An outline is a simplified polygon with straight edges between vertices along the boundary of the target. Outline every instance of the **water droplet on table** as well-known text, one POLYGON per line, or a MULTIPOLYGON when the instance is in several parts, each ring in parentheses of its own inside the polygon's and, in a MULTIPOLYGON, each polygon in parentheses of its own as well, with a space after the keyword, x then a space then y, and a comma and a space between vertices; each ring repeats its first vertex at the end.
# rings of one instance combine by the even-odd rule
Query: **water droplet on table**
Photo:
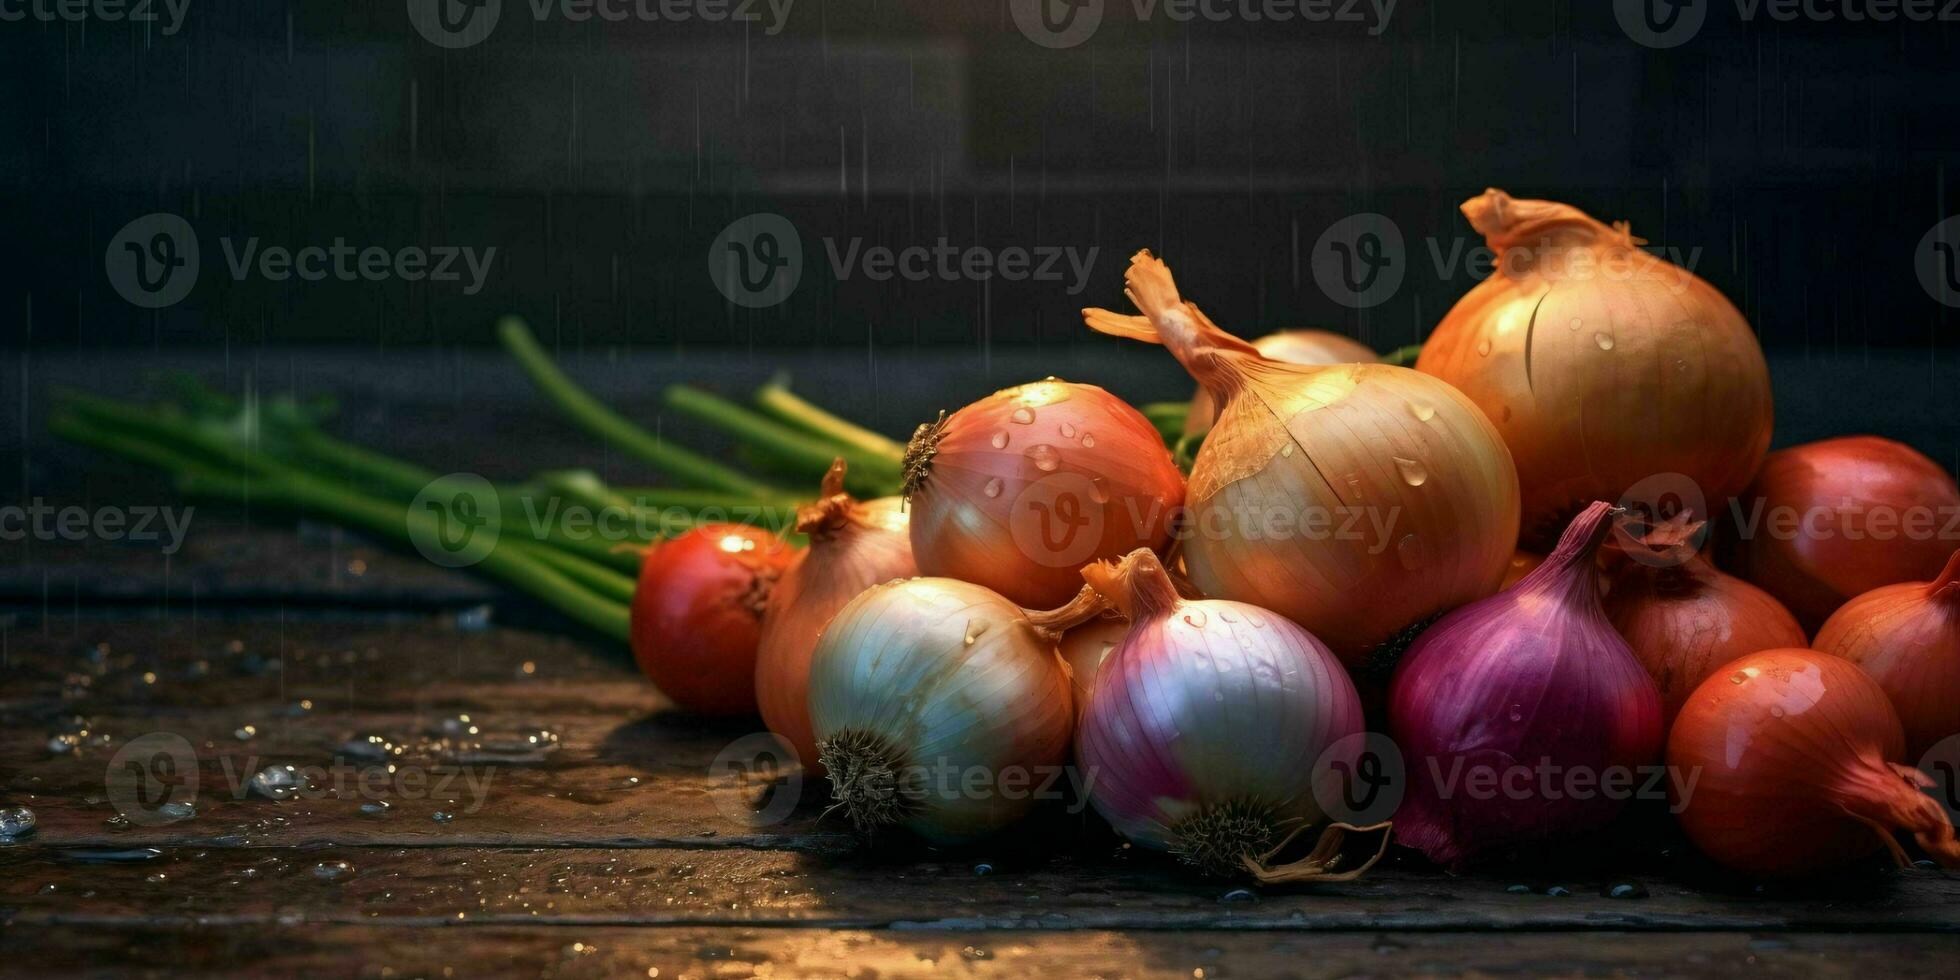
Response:
POLYGON ((31 809, 23 806, 0 808, 0 842, 9 841, 14 838, 31 834, 37 826, 37 817, 31 809))
POLYGON ((392 810, 392 805, 386 801, 370 801, 360 805, 359 809, 362 814, 373 817, 385 816, 392 810))
POLYGON ((1609 898, 1629 900, 1647 898, 1649 893, 1645 886, 1637 882, 1631 881, 1612 882, 1604 891, 1604 895, 1609 898))
POLYGON ((248 784, 251 791, 265 798, 277 801, 293 798, 305 787, 306 781, 296 768, 290 765, 269 765, 254 775, 248 784))
POLYGON ((1225 903, 1248 903, 1257 901, 1257 895, 1248 889, 1239 888, 1225 892, 1218 900, 1225 903))
POLYGON ((312 873, 316 878, 329 881, 338 880, 351 874, 354 869, 350 863, 343 860, 322 861, 315 865, 312 873))
POLYGON ((194 804, 186 801, 169 801, 158 806, 152 815, 151 820, 152 824, 164 824, 181 822, 195 818, 197 814, 194 804))

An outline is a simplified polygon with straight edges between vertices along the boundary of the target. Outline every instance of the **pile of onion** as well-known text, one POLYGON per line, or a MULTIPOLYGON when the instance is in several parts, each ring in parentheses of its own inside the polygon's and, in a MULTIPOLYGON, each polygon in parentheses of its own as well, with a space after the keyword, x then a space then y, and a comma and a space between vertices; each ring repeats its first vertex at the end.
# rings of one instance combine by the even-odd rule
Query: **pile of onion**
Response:
POLYGON ((1850 661, 1806 649, 1761 650, 1723 666, 1688 698, 1669 735, 1668 768, 1677 774, 1675 802, 1683 828, 1698 848, 1722 865, 1753 875, 1792 876, 1827 870, 1887 848, 1902 867, 1909 863, 1893 833, 1910 833, 1930 856, 1947 867, 1960 866, 1960 847, 1943 806, 1921 790, 1931 782, 1923 773, 1899 763, 1905 746, 1901 723, 1880 686, 1850 661))
POLYGON ((1550 201, 1516 200, 1494 188, 1464 203, 1461 210, 1499 258, 1499 268, 1455 305, 1424 344, 1415 368, 1451 383, 1485 411, 1509 446, 1522 488, 1524 543, 1533 548, 1555 536, 1572 514, 1592 500, 1618 500, 1642 480, 1664 474, 1685 474, 1713 507, 1744 489, 1769 446, 1773 419, 1768 371, 1759 344, 1742 314, 1718 290, 1692 273, 1644 251, 1624 224, 1609 227, 1570 206, 1550 201))
POLYGON ((1331 652, 1309 633, 1273 613, 1235 601, 1184 600, 1154 553, 1141 548, 1120 562, 1085 567, 1083 576, 1129 620, 1129 630, 1101 667, 1077 734, 1077 759, 1093 805, 1121 834, 1144 847, 1170 851, 1209 874, 1249 874, 1263 881, 1340 880, 1361 874, 1374 860, 1342 866, 1338 832, 1301 865, 1272 867, 1267 864, 1296 830, 1316 828, 1328 819, 1320 799, 1338 799, 1340 774, 1350 772, 1361 747, 1362 711, 1356 690, 1331 652))
POLYGON ((1144 317, 1085 309, 1085 322, 1101 332, 1164 345, 1221 404, 1220 417, 1195 460, 1186 494, 1190 531, 1181 548, 1188 577, 1204 594, 1270 609, 1305 627, 1352 667, 1399 652, 1398 638, 1439 614, 1494 592, 1512 555, 1517 536, 1518 479, 1500 437, 1478 408, 1447 384, 1411 370, 1374 363, 1316 367, 1276 363, 1220 328, 1180 297, 1168 267, 1145 251, 1134 256, 1126 277, 1128 295, 1144 317))
POLYGON ((1767 593, 1714 567, 1696 548, 1706 522, 1689 519, 1685 513, 1653 528, 1633 520, 1622 521, 1621 559, 1603 601, 1608 618, 1657 685, 1662 702, 1664 722, 1670 723, 1690 694, 1717 668, 1742 655, 1762 650, 1804 645, 1808 637, 1791 613, 1767 593))
POLYGON ((1396 674, 1389 695, 1389 728, 1406 759, 1410 780, 1395 826, 1397 840, 1454 869, 1508 848, 1597 830, 1618 814, 1627 800, 1602 790, 1610 773, 1645 766, 1659 754, 1662 735, 1660 703, 1654 684, 1608 621, 1598 599, 1594 554, 1610 530, 1612 507, 1596 501, 1577 516, 1546 561, 1509 590, 1458 610, 1441 619, 1414 642, 1396 674), (1591 789, 1582 794, 1572 788, 1571 778, 1582 778, 1591 789), (1557 781, 1550 792, 1541 765, 1557 781))
POLYGON ((1830 617, 1816 636, 1815 649, 1856 663, 1884 689, 1904 726, 1907 760, 1920 760, 1936 743, 1960 733, 1960 551, 1954 552, 1941 574, 1931 582, 1912 582, 1881 587, 1851 600, 1830 617))
POLYGON ((1960 510, 1960 486, 1937 463, 1899 442, 1872 436, 1850 436, 1805 444, 1772 453, 1734 510, 1735 571, 1781 600, 1808 629, 1815 629, 1849 598, 1892 583, 1932 580, 1959 542, 1944 532, 1953 515, 1960 510))
POLYGON ((772 588, 796 552, 766 531, 741 524, 704 524, 649 548, 644 557, 630 609, 630 645, 640 669, 665 695, 684 708, 706 715, 749 715, 757 710, 755 676, 763 613, 772 588))
POLYGON ((1184 492, 1183 478, 1157 430, 1143 415, 1102 388, 1050 379, 997 392, 933 423, 920 426, 906 452, 905 493, 911 507, 911 543, 921 574, 972 581, 1032 609, 1065 604, 1082 586, 1077 570, 1088 562, 1119 557, 1138 547, 1165 548, 1184 492))
POLYGON ((835 802, 862 833, 901 827, 937 844, 973 841, 1010 824, 1031 808, 1042 785, 1054 785, 1066 762, 1073 721, 1070 681, 1055 644, 1062 631, 1096 613, 1099 605, 1034 615, 982 586, 943 578, 917 578, 867 588, 840 610, 820 637, 810 664, 809 709, 820 762, 829 774, 835 802))
MULTIPOLYGON (((1381 356, 1370 347, 1345 335, 1328 331, 1299 329, 1280 331, 1254 339, 1250 343, 1262 356, 1278 362, 1314 366, 1380 362, 1381 356)), ((1183 432, 1187 436, 1203 435, 1210 430, 1216 418, 1216 403, 1208 391, 1201 386, 1192 397, 1183 432)))
POLYGON ((766 726, 793 748, 804 766, 815 769, 818 759, 808 709, 809 663, 820 633, 840 608, 870 585, 916 576, 903 500, 895 497, 860 502, 843 491, 844 461, 838 460, 824 478, 820 500, 799 509, 796 528, 808 537, 809 547, 798 555, 772 589, 763 615, 754 680, 756 702, 766 726))

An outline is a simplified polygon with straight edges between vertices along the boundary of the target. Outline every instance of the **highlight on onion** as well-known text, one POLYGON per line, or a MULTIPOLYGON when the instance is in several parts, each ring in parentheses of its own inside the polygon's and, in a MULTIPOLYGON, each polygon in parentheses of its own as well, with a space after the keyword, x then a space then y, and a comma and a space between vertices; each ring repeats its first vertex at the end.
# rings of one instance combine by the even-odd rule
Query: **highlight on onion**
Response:
POLYGON ((1612 773, 1627 776, 1657 758, 1663 737, 1657 689, 1600 608, 1594 555, 1610 529, 1611 506, 1596 501, 1577 516, 1547 560, 1510 590, 1447 614, 1414 642, 1396 673, 1389 694, 1389 725, 1411 775, 1395 829, 1397 839, 1453 870, 1511 847, 1596 831, 1619 813, 1627 798, 1604 790, 1612 773))
POLYGON ((1130 622, 1129 631, 1103 664, 1078 728, 1076 755, 1093 806, 1123 835, 1141 846, 1169 852, 1210 874, 1248 874, 1262 881, 1342 880, 1361 874, 1374 860, 1346 863, 1339 832, 1366 829, 1340 825, 1302 865, 1274 867, 1268 863, 1296 830, 1317 829, 1328 820, 1320 799, 1340 799, 1338 777, 1351 770, 1361 748, 1362 710, 1355 688, 1325 644, 1276 614, 1242 603, 1220 600, 1183 600, 1155 554, 1141 548, 1118 563, 1099 563, 1081 573, 1130 622))
MULTIPOLYGON (((1357 340, 1332 331, 1299 329, 1275 332, 1252 340, 1251 344, 1263 357, 1278 362, 1314 366, 1378 362, 1382 359, 1376 351, 1357 340)), ((1216 403, 1208 391, 1200 385, 1192 398, 1183 431, 1187 437, 1207 433, 1215 421, 1216 403)))
POLYGON ((1073 720, 1069 678, 1055 646, 1060 632, 1099 611, 1101 605, 1034 615, 982 586, 943 578, 917 578, 870 587, 844 606, 825 629, 812 656, 809 686, 810 715, 821 765, 828 771, 834 800, 859 831, 869 834, 899 826, 942 845, 975 840, 1009 825, 1034 805, 1038 787, 1054 779, 1066 762, 1073 720))
POLYGON ((1771 453, 1733 513, 1735 571, 1781 600, 1808 629, 1816 630, 1845 600, 1885 585, 1933 579, 1960 542, 1946 532, 1947 525, 1960 509, 1960 487, 1940 465, 1904 444, 1873 436, 1851 436, 1794 446, 1771 453))
POLYGON ((706 715, 747 715, 757 712, 754 682, 762 616, 770 591, 796 553, 768 532, 746 525, 716 523, 701 525, 647 549, 634 592, 629 616, 630 646, 643 673, 669 698, 682 707, 706 715))
POLYGON ((1852 599, 1829 618, 1815 638, 1814 649, 1857 663, 1884 690, 1904 726, 1907 760, 1920 760, 1937 742, 1960 733, 1960 551, 1953 553, 1942 573, 1930 582, 1901 583, 1882 587, 1852 599))
POLYGON ((843 491, 845 464, 840 458, 823 479, 820 499, 798 509, 796 529, 808 537, 809 547, 797 555, 771 590, 763 615, 753 683, 757 705, 765 725, 792 747, 805 767, 816 771, 818 760, 808 707, 809 663, 820 633, 840 608, 865 589, 876 584, 918 575, 910 545, 908 521, 902 498, 892 497, 860 502, 843 491))
POLYGON ((1801 646, 1809 639, 1793 615, 1768 593, 1717 569, 1696 548, 1706 522, 1691 519, 1684 513, 1656 527, 1625 519, 1619 527, 1630 531, 1620 547, 1627 553, 1611 576, 1603 605, 1610 621, 1656 684, 1661 698, 1664 724, 1670 724, 1689 695, 1717 668, 1745 654, 1767 649, 1801 646))
POLYGON ((1090 561, 1120 557, 1137 547, 1165 548, 1184 492, 1183 478, 1157 430, 1142 414, 1100 387, 1051 379, 999 391, 933 423, 920 426, 907 450, 904 489, 910 507, 912 548, 922 574, 955 578, 981 585, 1029 608, 1050 608, 1066 602, 1082 587, 1077 569, 1090 561))
POLYGON ((1458 387, 1491 418, 1512 453, 1521 487, 1525 547, 1536 547, 1553 538, 1575 512, 1593 500, 1619 500, 1637 482, 1658 474, 1683 474, 1698 484, 1713 507, 1744 489, 1769 446, 1773 418, 1769 375, 1758 341, 1740 311, 1715 288, 1689 271, 1644 251, 1624 222, 1610 227, 1563 203, 1515 199, 1493 188, 1463 204, 1461 210, 1499 258, 1499 268, 1455 304, 1423 346, 1415 368, 1458 387))
POLYGON ((1685 703, 1668 737, 1667 767, 1685 778, 1675 783, 1680 822, 1694 844, 1716 862, 1755 876, 1793 876, 1827 870, 1887 848, 1901 868, 1911 864, 1894 833, 1909 833, 1932 858, 1947 867, 1960 867, 1960 847, 1944 807, 1921 790, 1933 781, 1900 761, 1906 745, 1900 722, 1881 686, 1850 661, 1807 649, 1759 651, 1720 667, 1685 703))
POLYGON ((1518 485, 1508 452, 1484 414, 1448 384, 1414 371, 1376 363, 1318 367, 1280 364, 1223 330, 1181 297, 1165 264, 1146 251, 1136 253, 1126 275, 1127 293, 1144 317, 1085 309, 1085 323, 1101 332, 1164 345, 1223 407, 1194 463, 1186 493, 1189 527, 1181 551, 1189 577, 1205 595, 1251 603, 1289 618, 1323 641, 1353 670, 1373 659, 1390 663, 1412 630, 1447 610, 1493 593, 1503 576, 1517 540, 1518 485))

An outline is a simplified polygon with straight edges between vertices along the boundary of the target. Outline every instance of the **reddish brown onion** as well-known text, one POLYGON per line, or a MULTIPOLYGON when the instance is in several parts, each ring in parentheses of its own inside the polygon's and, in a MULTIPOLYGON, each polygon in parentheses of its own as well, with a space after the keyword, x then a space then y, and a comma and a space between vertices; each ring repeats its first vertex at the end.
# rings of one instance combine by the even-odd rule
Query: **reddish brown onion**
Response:
POLYGON ((1942 573, 1931 582, 1903 583, 1882 587, 1854 598, 1832 615, 1816 636, 1815 649, 1856 662, 1885 690, 1905 727, 1907 760, 1918 761, 1937 743, 1960 732, 1960 551, 1954 552, 1942 573))

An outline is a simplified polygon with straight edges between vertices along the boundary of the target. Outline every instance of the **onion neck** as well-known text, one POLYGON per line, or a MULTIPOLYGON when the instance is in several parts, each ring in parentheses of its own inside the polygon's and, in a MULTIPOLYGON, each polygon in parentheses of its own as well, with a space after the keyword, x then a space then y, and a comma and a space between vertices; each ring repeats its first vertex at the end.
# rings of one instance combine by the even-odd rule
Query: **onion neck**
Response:
POLYGON ((1912 864, 1894 834, 1911 833, 1916 843, 1943 868, 1960 868, 1960 845, 1947 812, 1936 799, 1922 791, 1933 784, 1929 776, 1911 767, 1882 761, 1874 753, 1857 757, 1831 792, 1832 799, 1848 816, 1870 827, 1885 845, 1901 868, 1912 864))
POLYGON ((1108 601, 1122 615, 1134 623, 1166 617, 1182 602, 1177 586, 1155 553, 1147 548, 1139 548, 1117 562, 1098 562, 1081 569, 1090 589, 1108 601))
POLYGON ((1502 190, 1491 188, 1461 204, 1461 210, 1476 231, 1484 236, 1490 248, 1500 253, 1521 245, 1543 245, 1551 247, 1579 247, 1610 246, 1631 248, 1644 243, 1633 236, 1625 223, 1608 226, 1570 205, 1546 200, 1515 199, 1502 190))
POLYGON ((1582 510, 1568 525, 1553 551, 1541 565, 1523 578, 1515 588, 1542 588, 1561 582, 1577 582, 1585 586, 1586 591, 1596 595, 1595 582, 1595 554, 1611 530, 1616 508, 1603 501, 1595 501, 1582 510))
POLYGON ((1104 615, 1114 607, 1114 602, 1093 586, 1085 585, 1069 602, 1053 610, 1023 610, 1028 620, 1052 642, 1068 631, 1104 615))
POLYGON ((842 490, 847 463, 840 457, 835 460, 823 478, 819 497, 815 502, 798 507, 795 530, 810 537, 813 543, 828 541, 856 521, 858 501, 842 490))
POLYGON ((1926 595, 1929 599, 1945 603, 1960 609, 1960 551, 1956 551, 1950 558, 1942 572, 1928 587, 1926 595))

